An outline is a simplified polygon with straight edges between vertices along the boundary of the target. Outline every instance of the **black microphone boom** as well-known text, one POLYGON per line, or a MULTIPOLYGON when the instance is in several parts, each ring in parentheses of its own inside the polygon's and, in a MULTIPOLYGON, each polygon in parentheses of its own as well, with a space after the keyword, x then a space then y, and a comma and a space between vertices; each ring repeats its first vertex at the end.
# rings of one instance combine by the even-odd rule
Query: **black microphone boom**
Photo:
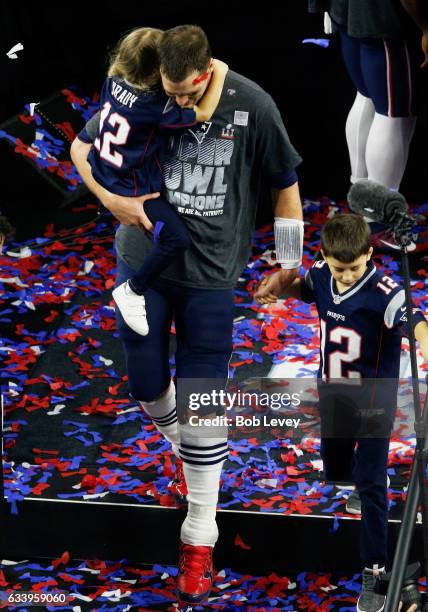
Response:
POLYGON ((397 241, 404 246, 409 247, 416 237, 413 233, 413 229, 419 219, 409 213, 407 203, 404 197, 401 193, 395 191, 391 191, 382 184, 367 179, 363 179, 355 183, 348 192, 348 199, 351 210, 356 213, 363 215, 369 220, 379 222, 392 229, 397 241))
POLYGON ((395 191, 391 191, 383 185, 374 181, 368 180, 361 180, 352 185, 349 191, 348 196, 349 205, 353 212, 357 213, 370 218, 370 220, 380 222, 386 225, 391 226, 396 223, 398 217, 408 216, 408 206, 404 196, 400 193, 395 191))

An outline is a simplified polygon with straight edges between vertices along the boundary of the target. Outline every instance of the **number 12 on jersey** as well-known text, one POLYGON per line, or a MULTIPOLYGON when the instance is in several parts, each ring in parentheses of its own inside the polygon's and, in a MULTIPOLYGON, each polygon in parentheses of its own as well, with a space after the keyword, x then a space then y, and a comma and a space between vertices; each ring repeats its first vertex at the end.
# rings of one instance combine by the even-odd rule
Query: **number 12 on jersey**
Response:
POLYGON ((130 130, 130 126, 126 118, 116 112, 110 114, 111 106, 110 102, 105 102, 100 114, 99 131, 99 137, 95 138, 94 145, 100 153, 100 157, 118 168, 122 167, 123 161, 123 155, 113 149, 117 146, 126 144, 130 130), (108 124, 113 128, 117 127, 116 132, 104 130, 106 119, 108 124))
POLYGON ((348 370, 345 376, 343 372, 343 364, 349 364, 361 358, 362 342, 362 337, 353 329, 341 326, 337 326, 329 332, 329 336, 327 339, 327 322, 322 319, 320 320, 321 334, 321 350, 323 362, 323 378, 327 379, 326 356, 326 344, 334 343, 341 344, 346 340, 346 350, 330 350, 328 357, 328 379, 352 378, 361 379, 361 373, 356 370, 348 370))

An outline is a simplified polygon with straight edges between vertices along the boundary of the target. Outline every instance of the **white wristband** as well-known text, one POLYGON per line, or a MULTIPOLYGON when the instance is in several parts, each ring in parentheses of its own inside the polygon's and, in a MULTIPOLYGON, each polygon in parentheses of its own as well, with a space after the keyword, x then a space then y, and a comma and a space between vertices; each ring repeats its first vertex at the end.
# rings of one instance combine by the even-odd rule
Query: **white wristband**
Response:
POLYGON ((304 229, 304 222, 299 220, 286 218, 275 217, 274 227, 274 231, 276 254, 276 259, 283 269, 293 269, 298 267, 302 264, 304 229))

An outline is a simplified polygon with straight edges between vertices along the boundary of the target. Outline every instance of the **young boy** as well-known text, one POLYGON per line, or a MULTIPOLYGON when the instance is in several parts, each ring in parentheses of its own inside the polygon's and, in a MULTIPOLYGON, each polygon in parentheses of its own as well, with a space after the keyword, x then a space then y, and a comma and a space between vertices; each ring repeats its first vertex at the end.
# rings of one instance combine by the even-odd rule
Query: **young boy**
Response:
MULTIPOLYGON (((321 422, 321 449, 326 479, 330 481, 354 481, 361 500, 360 554, 364 567, 362 577, 363 584, 357 607, 358 612, 377 612, 383 610, 385 598, 375 592, 375 587, 380 575, 384 572, 387 559, 388 504, 387 499, 387 465, 390 433, 395 412, 401 349, 401 327, 407 320, 404 290, 391 278, 376 268, 371 260, 370 229, 363 217, 353 214, 333 216, 324 226, 321 235, 321 251, 323 259, 315 262, 302 279, 297 279, 287 288, 280 271, 263 279, 254 296, 259 304, 273 303, 281 294, 316 304, 320 321, 320 367, 318 372, 321 422), (377 419, 364 420, 365 410, 377 414, 377 419), (384 379, 377 385, 371 384, 373 379, 384 379), (373 435, 372 424, 378 427, 373 435), (334 382, 327 385, 323 381, 334 382), (359 410, 355 411, 355 402, 359 410)), ((428 323, 419 309, 413 309, 415 335, 420 344, 424 359, 428 362, 428 323)))

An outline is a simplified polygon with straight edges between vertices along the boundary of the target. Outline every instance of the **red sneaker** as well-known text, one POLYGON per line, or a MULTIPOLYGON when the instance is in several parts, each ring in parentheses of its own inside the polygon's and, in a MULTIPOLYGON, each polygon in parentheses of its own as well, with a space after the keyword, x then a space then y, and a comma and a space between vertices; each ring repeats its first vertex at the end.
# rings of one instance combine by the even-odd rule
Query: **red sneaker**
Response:
POLYGON ((176 497, 179 503, 185 503, 188 490, 184 475, 183 462, 181 458, 177 458, 175 464, 175 473, 173 478, 168 485, 168 489, 170 493, 176 497))
POLYGON ((177 594, 180 602, 190 605, 195 605, 203 602, 209 595, 211 591, 213 582, 213 565, 212 556, 213 548, 209 546, 195 546, 187 544, 181 542, 179 554, 179 572, 177 578, 177 594))
MULTIPOLYGON (((369 224, 371 228, 372 235, 371 236, 371 242, 377 251, 400 251, 401 248, 395 237, 392 229, 386 227, 381 224, 373 222, 369 224)), ((419 250, 418 245, 412 241, 407 248, 407 253, 412 253, 419 250)))

